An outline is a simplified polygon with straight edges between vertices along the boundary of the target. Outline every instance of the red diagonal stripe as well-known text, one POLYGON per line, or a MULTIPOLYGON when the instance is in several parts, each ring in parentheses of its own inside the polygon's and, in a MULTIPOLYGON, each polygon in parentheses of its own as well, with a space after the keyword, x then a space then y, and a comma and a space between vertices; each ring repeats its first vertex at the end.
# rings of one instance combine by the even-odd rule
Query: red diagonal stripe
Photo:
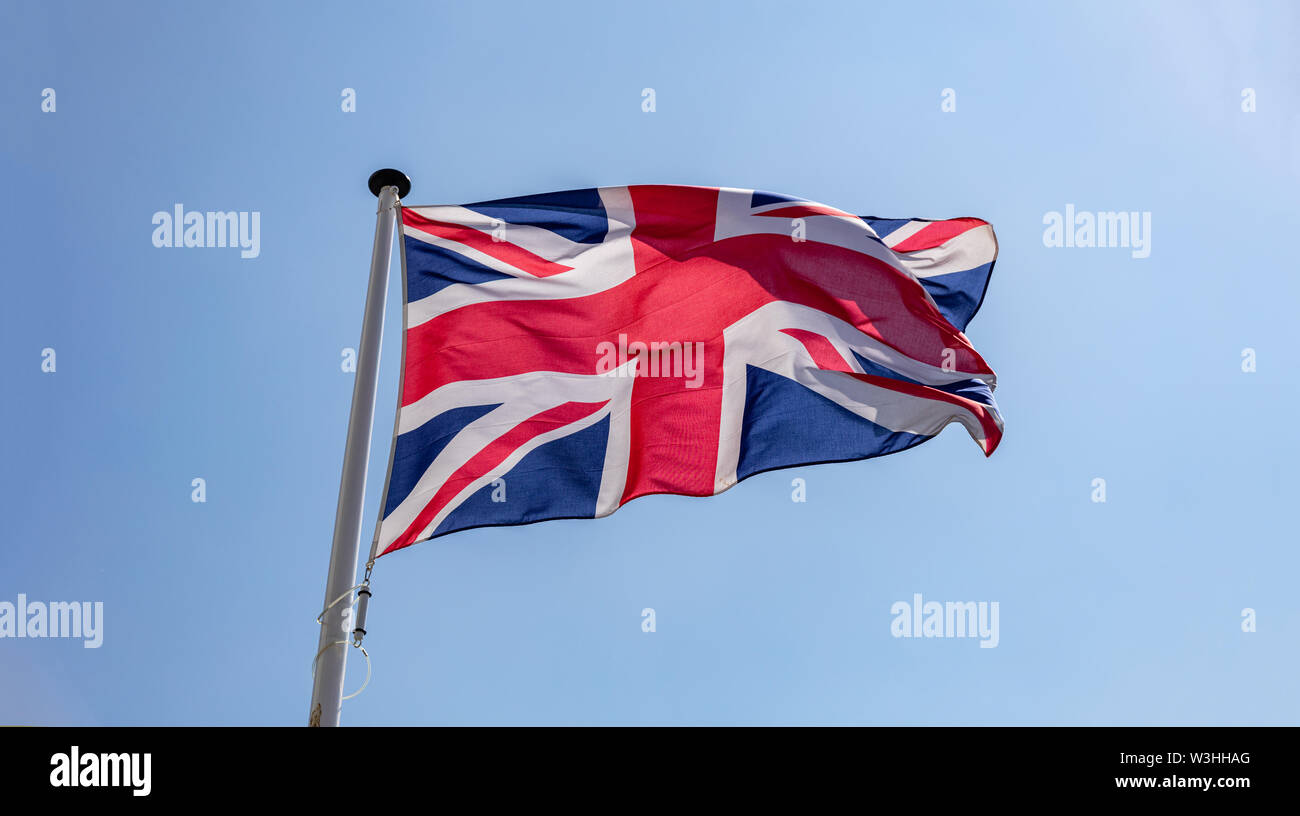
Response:
POLYGON ((982 445, 987 457, 998 447, 1002 434, 987 406, 940 389, 886 377, 855 372, 848 364, 826 337, 809 331, 798 329, 784 329, 780 330, 800 341, 808 351, 814 362, 820 369, 840 371, 869 384, 917 397, 945 402, 961 407, 976 417, 984 432, 985 439, 982 445))
POLYGON ((932 222, 898 244, 891 247, 895 252, 914 252, 939 246, 956 236, 978 227, 988 225, 984 220, 973 218, 959 218, 949 220, 932 222))
POLYGON ((409 546, 440 511, 469 484, 485 475, 504 461, 509 455, 532 439, 548 431, 573 423, 598 411, 607 404, 608 400, 594 403, 567 402, 539 413, 521 422, 490 443, 454 472, 438 489, 413 522, 381 555, 409 546))
POLYGON ((976 417, 983 429, 985 438, 982 444, 986 456, 991 455, 1000 442, 1002 435, 991 412, 982 404, 936 388, 880 376, 847 371, 850 376, 867 383, 906 394, 932 400, 943 401, 965 409, 976 417))
POLYGON ((825 205, 807 204, 805 205, 792 205, 762 212, 753 212, 755 216, 791 218, 821 215, 826 215, 856 218, 856 216, 825 205))
POLYGON ((425 233, 460 243, 535 276, 543 278, 571 270, 570 267, 550 261, 507 241, 496 242, 488 235, 472 227, 429 219, 410 209, 402 209, 403 224, 425 233))
POLYGON ((809 353, 816 365, 823 369, 849 372, 853 369, 834 346, 829 339, 817 333, 802 329, 792 328, 787 328, 780 331, 799 341, 809 353))

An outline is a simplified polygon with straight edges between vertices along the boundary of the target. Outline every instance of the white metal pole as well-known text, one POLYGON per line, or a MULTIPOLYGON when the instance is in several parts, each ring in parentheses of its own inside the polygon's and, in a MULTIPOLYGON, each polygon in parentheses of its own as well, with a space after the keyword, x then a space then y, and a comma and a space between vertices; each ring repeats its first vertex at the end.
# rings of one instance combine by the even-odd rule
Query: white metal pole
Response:
POLYGON ((328 575, 315 665, 309 725, 335 726, 339 724, 349 637, 352 627, 352 591, 355 585, 369 453, 391 257, 398 202, 410 189, 410 181, 399 171, 385 169, 372 174, 368 185, 378 198, 377 225, 357 363, 328 575))

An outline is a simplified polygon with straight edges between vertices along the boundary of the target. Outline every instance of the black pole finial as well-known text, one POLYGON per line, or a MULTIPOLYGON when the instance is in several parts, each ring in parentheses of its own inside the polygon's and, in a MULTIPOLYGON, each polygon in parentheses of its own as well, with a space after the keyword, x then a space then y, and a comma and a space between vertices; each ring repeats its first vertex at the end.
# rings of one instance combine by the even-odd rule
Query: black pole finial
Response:
POLYGON ((398 169, 386 168, 375 171, 369 178, 367 187, 377 198, 386 186, 397 186, 399 199, 406 197, 411 188, 411 183, 408 177, 398 169))

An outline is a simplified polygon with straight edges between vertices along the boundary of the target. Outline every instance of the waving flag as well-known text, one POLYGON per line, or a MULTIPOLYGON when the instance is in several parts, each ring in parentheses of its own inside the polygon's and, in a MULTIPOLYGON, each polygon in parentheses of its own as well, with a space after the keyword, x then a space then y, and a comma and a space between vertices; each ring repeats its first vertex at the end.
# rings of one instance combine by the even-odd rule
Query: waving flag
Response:
POLYGON ((991 225, 974 217, 937 221, 859 217, 815 202, 750 190, 651 185, 578 190, 453 206, 402 208, 405 356, 391 463, 372 558, 436 536, 473 527, 608 515, 628 501, 653 492, 711 496, 758 472, 789 466, 869 458, 913 447, 956 420, 988 455, 999 443, 1003 425, 993 397, 996 376, 962 333, 982 301, 998 248, 991 225))

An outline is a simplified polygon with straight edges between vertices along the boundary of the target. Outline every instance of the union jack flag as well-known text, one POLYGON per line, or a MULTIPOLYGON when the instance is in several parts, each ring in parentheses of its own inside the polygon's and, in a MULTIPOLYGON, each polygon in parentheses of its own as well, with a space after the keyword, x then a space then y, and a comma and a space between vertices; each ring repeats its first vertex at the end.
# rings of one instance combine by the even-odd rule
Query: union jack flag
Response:
POLYGON ((996 376, 962 333, 983 299, 998 249, 992 226, 979 219, 926 220, 861 217, 810 201, 752 190, 659 185, 574 190, 455 206, 403 207, 404 367, 390 466, 371 558, 456 530, 554 519, 603 517, 634 498, 655 493, 712 496, 759 472, 796 465, 862 459, 911 448, 959 421, 988 456, 1000 442, 1003 424, 993 397, 996 376))

